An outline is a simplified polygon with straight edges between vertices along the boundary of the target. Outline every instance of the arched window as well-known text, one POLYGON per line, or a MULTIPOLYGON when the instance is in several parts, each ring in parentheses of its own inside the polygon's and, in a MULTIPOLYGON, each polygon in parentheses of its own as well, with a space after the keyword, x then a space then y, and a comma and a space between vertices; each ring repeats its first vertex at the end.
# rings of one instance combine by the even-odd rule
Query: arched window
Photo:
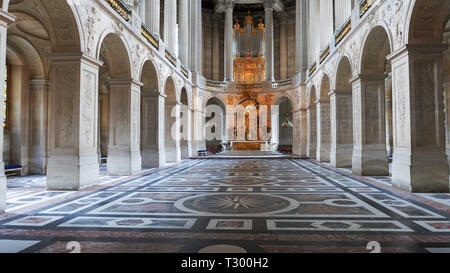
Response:
POLYGON ((3 119, 3 127, 6 128, 7 128, 7 114, 8 106, 7 99, 9 92, 9 76, 8 78, 9 71, 9 67, 7 64, 5 67, 5 79, 3 97, 3 119))

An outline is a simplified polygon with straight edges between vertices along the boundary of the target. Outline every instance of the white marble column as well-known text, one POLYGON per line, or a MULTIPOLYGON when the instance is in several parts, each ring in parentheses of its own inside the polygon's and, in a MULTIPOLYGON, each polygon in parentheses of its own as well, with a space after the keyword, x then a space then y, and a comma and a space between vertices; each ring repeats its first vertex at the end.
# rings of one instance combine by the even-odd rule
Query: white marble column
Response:
POLYGON ((161 14, 160 7, 160 0, 146 0, 146 14, 147 14, 145 22, 146 25, 155 35, 160 36, 160 12, 161 14))
POLYGON ((164 0, 164 42, 166 47, 171 53, 175 54, 177 42, 177 33, 176 29, 177 21, 177 0, 164 0))
POLYGON ((332 166, 339 168, 352 167, 353 137, 352 96, 351 88, 350 90, 336 90, 330 93, 330 102, 331 146, 330 161, 332 166))
POLYGON ((191 125, 192 117, 192 112, 187 105, 182 104, 180 107, 181 118, 180 119, 181 128, 180 139, 180 146, 181 160, 188 159, 191 154, 191 140, 189 136, 191 135, 191 131, 192 123, 191 125))
MULTIPOLYGON (((333 0, 320 0, 319 12, 320 16, 320 25, 319 29, 320 37, 320 50, 324 50, 330 43, 333 33, 334 29, 333 22, 334 13, 333 15, 333 0)), ((316 34, 312 34, 314 35, 318 35, 318 33, 316 34)))
POLYGON ((389 57, 392 65, 393 103, 394 151, 392 169, 392 182, 395 187, 414 192, 440 192, 445 193, 449 192, 449 170, 445 148, 445 134, 443 84, 443 77, 442 56, 445 45, 423 45, 417 46, 409 45, 402 48, 389 57))
POLYGON ((271 127, 272 125, 271 132, 271 142, 274 149, 276 151, 279 144, 279 105, 272 105, 270 110, 271 112, 271 127))
POLYGON ((330 105, 329 98, 322 98, 316 103, 317 115, 317 149, 316 151, 317 155, 316 157, 318 161, 323 162, 330 162, 330 151, 331 147, 330 142, 330 105))
POLYGON ((189 10, 190 12, 189 5, 190 1, 181 0, 179 3, 180 4, 179 11, 179 33, 180 40, 179 41, 179 57, 182 64, 187 65, 189 61, 189 43, 190 45, 189 36, 189 10))
POLYGON ((50 56, 51 63, 51 87, 49 105, 50 105, 49 154, 47 173, 47 185, 49 190, 77 190, 93 184, 98 180, 99 172, 99 165, 97 152, 98 100, 98 78, 99 68, 102 63, 89 57, 78 54, 70 55, 63 54, 59 55, 55 54, 50 56))
MULTIPOLYGON (((315 107, 316 106, 312 107, 308 107, 307 110, 307 130, 308 134, 307 139, 307 156, 312 159, 316 159, 317 138, 317 121, 316 117, 317 111, 315 107)), ((314 101, 310 103, 314 104, 314 101)))
POLYGON ((219 69, 220 61, 220 43, 219 45, 220 40, 219 36, 220 30, 219 31, 220 19, 220 15, 211 16, 213 21, 212 24, 213 25, 212 42, 212 79, 216 81, 220 81, 220 67, 219 69))
POLYGON ((360 75, 352 79, 353 97, 353 146, 354 144, 352 161, 353 173, 366 176, 389 176, 388 163, 388 159, 386 149, 385 120, 384 87, 384 74, 379 75, 360 75))
POLYGON ((302 81, 306 79, 306 74, 308 58, 308 54, 307 24, 308 20, 307 11, 307 1, 300 0, 296 0, 296 33, 295 37, 296 41, 296 72, 301 73, 301 77, 302 81))
POLYGON ((177 163, 181 161, 180 136, 180 104, 177 102, 166 102, 165 109, 165 125, 164 129, 165 133, 165 151, 166 163, 177 163))
POLYGON ((141 22, 146 22, 147 12, 147 3, 145 3, 149 0, 140 0, 139 7, 138 6, 139 12, 140 13, 138 13, 141 20, 141 22))
POLYGON ((335 0, 335 10, 334 8, 335 16, 335 29, 340 29, 344 24, 350 17, 352 8, 351 9, 352 4, 352 0, 335 0))
POLYGON ((165 112, 164 110, 165 98, 157 92, 149 93, 151 92, 144 92, 142 99, 142 119, 143 119, 141 131, 141 144, 142 150, 141 154, 142 160, 142 168, 159 168, 165 166, 164 139, 164 116, 165 112))
MULTIPOLYGON (((0 74, 0 79, 3 84, 5 81, 5 71, 4 71, 6 64, 6 55, 7 33, 7 28, 8 24, 13 23, 17 17, 0 9, 0 74)), ((0 126, 0 214, 6 209, 6 189, 7 187, 6 182, 6 178, 4 173, 3 150, 3 141, 4 133, 3 126, 0 126)), ((3 102, 0 107, 0 113, 3 113, 3 102)))
POLYGON ((303 157, 307 157, 307 146, 308 136, 307 131, 308 133, 307 110, 302 108, 296 111, 293 111, 293 121, 294 125, 293 132, 294 130, 293 137, 293 154, 303 157))
POLYGON ((233 13, 234 1, 222 1, 225 8, 225 32, 224 43, 225 51, 224 55, 225 61, 224 59, 225 70, 224 68, 225 74, 225 80, 232 82, 234 81, 233 69, 233 60, 234 56, 233 51, 233 13))
POLYGON ((280 80, 282 80, 287 79, 288 75, 288 57, 287 38, 286 32, 287 30, 287 18, 286 14, 283 14, 280 18, 280 80))
POLYGON ((46 174, 47 158, 47 133, 48 111, 48 96, 50 84, 48 80, 31 80, 29 85, 30 87, 30 130, 29 159, 29 174, 46 174))
POLYGON ((189 9, 190 7, 190 38, 189 36, 190 42, 190 48, 189 67, 193 74, 193 78, 198 78, 197 74, 201 76, 202 68, 203 49, 202 38, 202 17, 201 0, 190 0, 189 9))
POLYGON ((132 80, 117 80, 113 79, 109 81, 110 87, 110 128, 108 152, 107 169, 108 175, 133 175, 139 173, 141 169, 140 140, 140 94, 142 83, 132 80))
POLYGON ((392 155, 393 151, 393 129, 392 108, 392 76, 390 72, 389 75, 385 82, 385 98, 386 120, 386 141, 387 151, 388 155, 392 155))
POLYGON ((265 75, 265 81, 274 81, 274 46, 273 23, 273 12, 276 1, 272 0, 265 0, 264 4, 265 14, 265 70, 266 68, 265 75))

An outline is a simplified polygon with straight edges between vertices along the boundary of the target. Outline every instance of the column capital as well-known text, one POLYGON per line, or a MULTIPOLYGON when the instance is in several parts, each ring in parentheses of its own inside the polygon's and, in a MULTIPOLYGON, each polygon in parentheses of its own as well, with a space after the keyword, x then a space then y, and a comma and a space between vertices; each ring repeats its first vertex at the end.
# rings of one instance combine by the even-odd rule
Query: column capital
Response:
POLYGON ((273 0, 265 0, 263 4, 264 4, 264 8, 267 9, 272 9, 272 10, 274 9, 276 4, 277 4, 277 1, 273 0))
POLYGON ((226 10, 234 9, 235 2, 231 0, 226 0, 222 2, 223 8, 226 10))

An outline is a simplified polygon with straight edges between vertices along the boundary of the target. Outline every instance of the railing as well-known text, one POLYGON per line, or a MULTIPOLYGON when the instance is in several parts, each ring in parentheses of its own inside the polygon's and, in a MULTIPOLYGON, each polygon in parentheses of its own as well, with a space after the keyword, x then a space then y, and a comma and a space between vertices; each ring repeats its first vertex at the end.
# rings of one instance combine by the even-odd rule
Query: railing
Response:
POLYGON ((249 84, 243 83, 240 83, 236 84, 236 89, 241 89, 245 90, 252 89, 262 89, 263 87, 262 83, 253 83, 249 84))
POLYGON ((351 20, 350 18, 339 31, 336 36, 335 41, 335 45, 338 45, 351 30, 352 29, 351 20))
POLYGON ((130 21, 131 11, 127 6, 122 0, 106 0, 116 12, 118 12, 126 21, 130 21))
POLYGON ((328 46, 322 53, 320 57, 320 64, 322 64, 325 59, 330 55, 330 46, 328 46))
POLYGON ((273 89, 278 88, 292 86, 293 82, 292 79, 288 79, 288 80, 277 81, 272 84, 272 87, 273 89))
POLYGON ((224 82, 208 80, 206 82, 206 86, 212 88, 217 88, 222 89, 226 88, 226 83, 224 82))
POLYGON ((186 67, 183 65, 181 65, 180 68, 182 74, 187 78, 189 78, 189 75, 187 67, 186 67))
POLYGON ((141 31, 141 33, 148 42, 158 50, 159 50, 159 41, 158 37, 151 32, 144 24, 142 24, 141 31))
POLYGON ((176 58, 167 48, 165 51, 165 55, 166 59, 168 59, 175 67, 176 65, 176 58))
POLYGON ((315 72, 317 67, 316 63, 313 64, 313 66, 312 64, 308 70, 309 70, 309 76, 310 76, 315 72))
POLYGON ((360 18, 364 16, 370 8, 372 6, 373 2, 373 0, 361 0, 360 3, 360 18))

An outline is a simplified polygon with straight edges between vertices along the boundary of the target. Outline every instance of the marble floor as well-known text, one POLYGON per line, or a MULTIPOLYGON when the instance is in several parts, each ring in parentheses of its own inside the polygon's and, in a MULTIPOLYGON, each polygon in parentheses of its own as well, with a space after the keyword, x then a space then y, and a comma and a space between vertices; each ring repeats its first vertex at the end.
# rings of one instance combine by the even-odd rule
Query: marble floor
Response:
POLYGON ((450 252, 450 194, 412 194, 390 187, 390 177, 357 177, 345 170, 336 170, 325 164, 293 158, 260 158, 248 159, 200 159, 190 160, 159 170, 152 170, 135 177, 102 177, 103 181, 100 185, 75 192, 45 191, 45 177, 8 178, 8 208, 6 213, 0 216, 0 252, 167 252, 171 253, 222 252, 280 253, 289 252, 355 252, 368 253, 373 251, 388 252, 450 252))

